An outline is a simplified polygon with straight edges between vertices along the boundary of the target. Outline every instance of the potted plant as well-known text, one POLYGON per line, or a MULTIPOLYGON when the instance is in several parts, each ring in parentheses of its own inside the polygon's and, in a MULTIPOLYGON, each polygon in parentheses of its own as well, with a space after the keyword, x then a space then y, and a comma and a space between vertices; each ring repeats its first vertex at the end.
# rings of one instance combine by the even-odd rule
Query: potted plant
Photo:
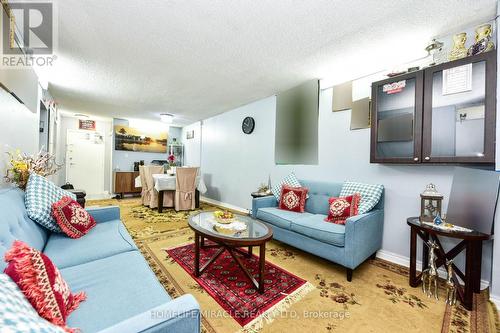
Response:
POLYGON ((29 155, 16 150, 15 152, 7 152, 8 158, 7 166, 4 178, 6 182, 15 184, 15 185, 24 190, 26 187, 30 173, 34 173, 46 177, 56 173, 62 166, 57 164, 55 161, 55 156, 41 150, 37 154, 29 155))

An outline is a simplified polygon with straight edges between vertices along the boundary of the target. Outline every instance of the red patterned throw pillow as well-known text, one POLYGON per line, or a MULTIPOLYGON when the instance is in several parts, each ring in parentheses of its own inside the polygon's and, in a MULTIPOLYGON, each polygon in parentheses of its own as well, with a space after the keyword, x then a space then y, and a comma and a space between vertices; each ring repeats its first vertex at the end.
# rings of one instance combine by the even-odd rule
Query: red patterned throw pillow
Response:
POLYGON ((52 214, 57 223, 65 234, 72 238, 80 238, 89 232, 96 224, 96 223, 92 216, 76 201, 69 197, 65 196, 58 201, 52 204, 52 214))
POLYGON ((73 295, 67 284, 62 277, 59 271, 49 258, 39 251, 16 239, 11 248, 5 254, 5 260, 9 263, 4 271, 18 286, 28 300, 40 316, 52 323, 63 328, 68 332, 76 332, 79 330, 66 327, 66 319, 70 313, 76 309, 82 301, 86 299, 85 293, 81 292, 73 295))
POLYGON ((336 197, 329 198, 329 212, 328 217, 324 219, 327 222, 332 222, 336 224, 346 224, 346 219, 352 216, 358 215, 358 208, 361 197, 359 193, 355 193, 349 196, 336 198, 336 197))
POLYGON ((283 185, 281 191, 279 206, 280 209, 303 213, 304 211, 306 198, 308 189, 304 187, 292 187, 287 185, 283 185))

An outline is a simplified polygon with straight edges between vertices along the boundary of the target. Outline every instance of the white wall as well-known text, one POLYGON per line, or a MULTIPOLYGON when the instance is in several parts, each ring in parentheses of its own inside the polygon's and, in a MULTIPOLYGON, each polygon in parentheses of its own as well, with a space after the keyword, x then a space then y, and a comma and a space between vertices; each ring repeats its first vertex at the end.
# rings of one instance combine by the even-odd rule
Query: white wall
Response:
POLYGON ((202 137, 201 128, 201 122, 196 122, 196 123, 183 127, 181 135, 181 141, 184 146, 184 165, 188 166, 197 167, 201 166, 201 143, 202 137), (190 131, 194 131, 194 137, 191 139, 187 139, 186 134, 190 131))
MULTIPOLYGON (((274 96, 241 107, 203 121, 202 132, 202 154, 201 167, 208 190, 205 196, 226 203, 248 209, 251 208, 251 192, 256 190, 260 183, 266 183, 269 173, 274 184, 293 170, 300 179, 340 182, 347 180, 383 184, 386 190, 385 201, 385 216, 383 250, 405 258, 409 257, 409 228, 406 223, 406 218, 410 216, 418 216, 420 209, 420 194, 428 183, 433 182, 447 199, 450 192, 454 167, 421 165, 417 166, 369 164, 370 142, 370 129, 350 131, 350 111, 338 112, 331 112, 332 88, 320 92, 319 121, 319 166, 274 166, 275 105, 276 101, 274 96), (255 117, 256 124, 254 132, 250 135, 242 134, 241 123, 245 116, 255 117)), ((488 282, 491 278, 491 242, 484 246, 484 258, 482 278, 488 282)), ((446 210, 447 200, 444 204, 446 210)))
POLYGON ((0 187, 6 185, 3 179, 7 160, 5 152, 11 149, 18 149, 22 152, 30 154, 34 154, 38 152, 39 138, 39 114, 40 112, 39 101, 42 95, 42 91, 35 73, 30 67, 26 69, 0 69, 0 82, 8 89, 14 92, 25 104, 20 103, 8 93, 0 87, 0 187))

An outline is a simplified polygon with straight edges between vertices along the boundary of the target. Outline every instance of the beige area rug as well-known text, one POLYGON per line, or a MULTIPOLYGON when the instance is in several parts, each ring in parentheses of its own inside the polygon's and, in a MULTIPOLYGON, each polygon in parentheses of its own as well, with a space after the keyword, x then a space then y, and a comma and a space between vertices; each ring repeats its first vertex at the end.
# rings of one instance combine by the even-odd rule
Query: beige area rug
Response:
MULTIPOLYGON (((425 297, 420 288, 409 288, 407 269, 379 259, 367 261, 355 270, 352 283, 346 281, 344 268, 276 241, 269 242, 266 251, 266 260, 308 281, 314 287, 300 297, 280 306, 278 310, 243 328, 222 309, 218 303, 172 259, 167 254, 165 249, 193 242, 193 233, 187 226, 187 217, 194 212, 175 213, 172 209, 161 213, 141 206, 139 199, 123 199, 121 200, 89 201, 88 206, 120 205, 124 223, 161 283, 174 298, 186 293, 192 293, 200 304, 203 316, 202 323, 204 332, 400 332, 436 332, 449 333, 500 332, 498 313, 492 303, 488 301, 488 292, 484 292, 475 298, 475 311, 469 312, 460 306, 449 307, 444 304, 444 290, 440 290, 440 301, 425 297)), ((214 206, 203 204, 200 210, 214 210, 214 206)))

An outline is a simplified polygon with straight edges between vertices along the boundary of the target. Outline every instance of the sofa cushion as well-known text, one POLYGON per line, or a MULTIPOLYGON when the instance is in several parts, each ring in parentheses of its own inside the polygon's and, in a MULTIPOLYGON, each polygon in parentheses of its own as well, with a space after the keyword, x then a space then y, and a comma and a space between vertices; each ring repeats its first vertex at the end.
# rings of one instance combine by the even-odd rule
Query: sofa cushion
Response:
POLYGON ((328 201, 330 197, 338 197, 342 187, 342 183, 319 181, 303 180, 299 180, 303 187, 307 187, 309 190, 308 194, 309 198, 306 202, 305 211, 314 214, 328 214, 329 206, 328 201))
POLYGON ((171 300, 171 298, 160 284, 144 259, 138 251, 130 251, 106 258, 67 268, 61 270, 61 274, 73 291, 85 291, 88 297, 86 301, 82 303, 78 309, 69 316, 67 323, 72 327, 79 327, 82 332, 96 332, 139 314, 150 310, 171 300))
POLYGON ((302 213, 304 212, 306 198, 308 189, 301 187, 291 187, 284 184, 282 187, 281 195, 279 203, 279 208, 282 209, 302 213))
POLYGON ((356 193, 346 197, 333 197, 329 199, 329 204, 330 206, 328 216, 325 220, 327 222, 332 222, 337 224, 341 224, 345 225, 346 219, 352 216, 358 215, 358 209, 360 198, 360 193, 356 193))
POLYGON ((316 214, 296 220, 291 223, 291 230, 319 241, 333 245, 343 247, 345 243, 345 226, 343 225, 325 222, 326 215, 316 214))
POLYGON ((22 333, 27 332, 54 333, 64 333, 64 330, 52 324, 39 316, 16 284, 5 274, 0 273, 0 328, 2 328, 2 332, 22 333))
MULTIPOLYGON (((291 187, 300 187, 302 186, 295 174, 292 172, 278 183, 274 186, 273 186, 271 190, 278 202, 280 201, 281 192, 282 188, 283 185, 287 185, 291 187)), ((305 197, 308 198, 308 196, 305 197)))
POLYGON ((60 188, 46 178, 36 174, 32 173, 29 178, 26 189, 25 202, 28 216, 34 221, 54 232, 63 232, 52 216, 52 204, 58 201, 64 196, 68 196, 74 200, 76 200, 76 196, 74 194, 60 188))
POLYGON ((361 200, 359 206, 359 214, 363 214, 368 212, 374 208, 377 204, 381 197, 384 189, 383 185, 377 184, 365 184, 363 183, 346 181, 343 185, 340 194, 341 197, 349 196, 355 193, 361 193, 361 200))
POLYGON ((95 227, 96 223, 93 217, 76 201, 65 195, 63 198, 52 205, 52 214, 57 223, 65 234, 72 238, 79 238, 87 234, 89 230, 95 227))
POLYGON ((60 268, 72 266, 107 257, 120 253, 138 249, 119 219, 110 221, 99 223, 84 236, 78 239, 72 239, 63 234, 59 234, 55 233, 51 235, 43 252, 51 258, 56 265, 60 268))
POLYGON ((86 297, 84 292, 72 293, 67 284, 61 276, 59 271, 48 257, 39 251, 30 247, 22 241, 16 240, 11 248, 5 253, 5 260, 9 262, 5 272, 18 286, 40 316, 52 323, 65 329, 71 330, 66 327, 66 319, 69 314, 75 310, 86 297))
POLYGON ((291 222, 308 216, 312 216, 312 214, 306 212, 300 213, 284 210, 279 209, 276 207, 267 207, 265 208, 259 208, 257 214, 257 218, 271 224, 281 228, 290 230, 290 226, 291 222))
MULTIPOLYGON (((47 230, 30 219, 27 215, 24 200, 24 192, 17 188, 0 189, 0 258, 3 258, 4 254, 11 246, 15 240, 21 240, 30 246, 39 250, 43 250, 48 237, 47 230)), ((0 259, 0 272, 5 269, 6 263, 0 259)))

